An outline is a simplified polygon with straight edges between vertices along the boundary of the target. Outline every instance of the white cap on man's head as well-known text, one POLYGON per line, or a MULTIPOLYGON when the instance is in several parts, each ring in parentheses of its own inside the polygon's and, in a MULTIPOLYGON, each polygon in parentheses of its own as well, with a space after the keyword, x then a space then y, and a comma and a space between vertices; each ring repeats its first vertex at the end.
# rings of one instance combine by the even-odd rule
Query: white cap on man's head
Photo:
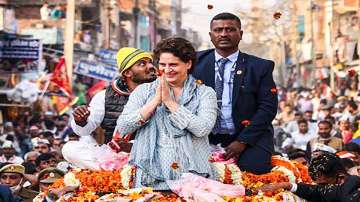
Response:
POLYGON ((46 144, 50 145, 50 142, 46 139, 39 139, 37 143, 39 144, 37 145, 42 144, 46 144))
POLYGON ((324 144, 320 143, 316 143, 312 149, 313 153, 315 151, 323 151, 333 153, 333 154, 336 153, 336 149, 334 149, 334 148, 324 144))
POLYGON ((339 121, 350 121, 350 116, 347 114, 343 114, 339 119, 339 121))
POLYGON ((13 148, 13 142, 12 141, 7 140, 5 141, 4 141, 3 145, 2 143, 2 148, 13 148))

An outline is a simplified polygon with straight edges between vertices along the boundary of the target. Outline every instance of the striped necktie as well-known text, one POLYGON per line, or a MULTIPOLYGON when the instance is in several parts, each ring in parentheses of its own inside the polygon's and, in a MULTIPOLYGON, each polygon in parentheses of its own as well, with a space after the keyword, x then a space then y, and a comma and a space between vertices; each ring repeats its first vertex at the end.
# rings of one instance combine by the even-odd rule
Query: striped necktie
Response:
POLYGON ((218 71, 218 75, 216 76, 215 85, 215 89, 217 97, 217 101, 219 109, 221 109, 222 103, 223 86, 224 82, 224 71, 226 63, 230 60, 226 58, 222 58, 217 61, 218 71))
MULTIPOLYGON (((216 74, 215 85, 215 89, 217 97, 217 99, 218 109, 221 110, 222 104, 223 85, 224 83, 224 74, 225 64, 230 60, 226 58, 221 58, 216 62, 217 68, 218 66, 218 71, 216 74)), ((214 127, 212 131, 214 134, 218 133, 221 128, 220 119, 221 115, 221 111, 219 111, 219 113, 217 117, 217 120, 214 127)))

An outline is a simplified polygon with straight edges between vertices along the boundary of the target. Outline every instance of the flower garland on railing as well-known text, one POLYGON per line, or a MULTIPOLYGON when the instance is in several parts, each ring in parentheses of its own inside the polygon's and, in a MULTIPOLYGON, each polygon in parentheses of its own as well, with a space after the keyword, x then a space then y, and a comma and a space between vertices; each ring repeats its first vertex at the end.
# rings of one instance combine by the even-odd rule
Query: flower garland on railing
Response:
MULTIPOLYGON (((108 193, 115 192, 119 189, 124 189, 124 187, 121 182, 121 179, 120 172, 116 171, 95 171, 85 170, 81 170, 79 171, 73 171, 75 178, 79 180, 81 184, 79 188, 79 192, 89 191, 93 192, 97 192, 108 193)), ((49 188, 57 188, 64 187, 65 185, 64 178, 62 178, 58 180, 49 188)))
POLYGON ((117 171, 101 171, 79 170, 74 170, 68 173, 62 178, 54 182, 48 189, 53 189, 62 188, 66 186, 76 186, 77 181, 79 188, 75 190, 74 194, 68 199, 65 201, 84 201, 84 199, 91 199, 95 200, 100 197, 99 194, 110 193, 115 193, 121 189, 128 189, 133 186, 133 179, 135 168, 130 166, 124 166, 124 168, 121 172, 117 171))
MULTIPOLYGON (((248 172, 241 172, 235 163, 231 162, 224 162, 220 157, 219 159, 213 158, 209 158, 215 171, 215 175, 217 178, 217 180, 225 184, 230 184, 243 185, 247 190, 251 190, 254 194, 257 188, 267 184, 286 182, 299 183, 297 182, 312 183, 311 179, 308 172, 307 167, 295 161, 291 161, 286 158, 278 156, 274 156, 272 159, 272 164, 273 168, 271 172, 266 174, 258 175, 253 174, 248 172)), ((282 192, 285 190, 279 190, 275 192, 267 192, 255 195, 234 199, 229 198, 227 201, 283 201, 282 196, 287 192, 282 192)), ((216 157, 220 155, 212 155, 216 157)))
MULTIPOLYGON (((173 194, 165 194, 155 193, 144 190, 139 192, 135 191, 131 191, 134 183, 134 179, 136 170, 133 166, 126 165, 119 171, 101 171, 79 170, 74 170, 68 173, 48 188, 52 189, 61 188, 69 186, 73 186, 78 187, 71 196, 62 198, 58 201, 68 201, 72 202, 89 201, 101 201, 100 195, 112 197, 122 197, 125 192, 120 190, 129 190, 129 198, 135 198, 146 197, 146 194, 156 196, 150 200, 157 202, 174 201, 179 201, 178 196, 173 194)), ((291 161, 285 158, 276 156, 272 158, 272 164, 274 167, 270 173, 260 175, 256 175, 248 172, 241 172, 235 161, 223 161, 222 157, 214 155, 210 160, 215 171, 215 175, 220 182, 227 184, 243 185, 248 190, 255 194, 258 188, 266 184, 270 184, 284 182, 297 182, 312 183, 311 179, 308 173, 307 167, 297 162, 291 161)), ((224 201, 234 202, 247 201, 251 202, 256 201, 285 201, 286 192, 279 190, 275 192, 265 192, 239 198, 224 197, 224 201)))
POLYGON ((288 177, 290 182, 293 183, 301 182, 302 181, 301 176, 301 174, 297 168, 291 161, 286 158, 279 156, 273 156, 271 160, 271 163, 274 168, 271 170, 276 171, 276 170, 282 172, 288 177))
MULTIPOLYGON (((155 202, 176 202, 183 201, 175 194, 162 194, 153 192, 151 188, 136 189, 132 189, 134 182, 134 178, 136 170, 135 167, 126 164, 121 171, 101 171, 79 170, 74 170, 68 173, 63 177, 54 182, 49 188, 49 190, 54 189, 63 188, 67 186, 73 186, 78 187, 73 193, 72 195, 61 197, 59 201, 64 202, 83 202, 87 201, 91 202, 94 201, 99 202, 114 201, 117 199, 129 199, 129 201, 141 200, 143 198, 151 198, 150 201, 155 202)), ((44 194, 44 196, 48 194, 47 190, 44 194)))
MULTIPOLYGON (((243 172, 243 179, 242 177, 243 182, 243 186, 244 186, 248 189, 254 191, 258 188, 266 184, 278 183, 285 182, 289 182, 288 178, 283 172, 279 171, 273 171, 267 174, 257 175, 247 172, 243 172)), ((270 197, 274 196, 278 193, 279 193, 284 190, 280 190, 276 192, 265 192, 264 195, 270 197)))
POLYGON ((230 184, 241 185, 242 183, 242 173, 237 165, 233 163, 229 164, 228 164, 221 162, 216 162, 212 163, 212 165, 215 170, 215 173, 217 180, 225 184, 230 184))

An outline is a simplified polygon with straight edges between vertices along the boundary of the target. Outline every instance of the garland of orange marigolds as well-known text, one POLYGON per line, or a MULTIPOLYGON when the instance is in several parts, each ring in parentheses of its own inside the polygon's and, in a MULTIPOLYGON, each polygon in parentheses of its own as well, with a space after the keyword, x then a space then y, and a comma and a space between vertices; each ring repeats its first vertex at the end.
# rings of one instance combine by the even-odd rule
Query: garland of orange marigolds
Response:
MULTIPOLYGON (((49 189, 57 189, 71 186, 78 187, 69 197, 62 197, 60 201, 80 202, 90 202, 94 201, 99 202, 108 201, 105 199, 114 198, 123 198, 135 200, 141 198, 151 197, 148 201, 162 202, 169 201, 183 201, 175 194, 164 194, 153 192, 151 188, 137 189, 133 189, 133 183, 136 170, 133 166, 127 165, 120 170, 114 171, 107 171, 73 170, 68 173, 62 178, 56 181, 49 189)), ((217 180, 225 184, 242 185, 253 194, 237 198, 225 197, 224 201, 235 202, 272 201, 287 201, 285 196, 295 197, 290 193, 281 190, 274 192, 257 193, 256 190, 263 185, 284 182, 292 182, 296 183, 300 182, 309 183, 313 183, 308 173, 307 167, 297 162, 288 160, 282 157, 276 156, 272 158, 272 164, 274 167, 270 173, 261 175, 257 175, 247 172, 241 172, 234 162, 216 161, 213 158, 211 163, 214 169, 217 180)))

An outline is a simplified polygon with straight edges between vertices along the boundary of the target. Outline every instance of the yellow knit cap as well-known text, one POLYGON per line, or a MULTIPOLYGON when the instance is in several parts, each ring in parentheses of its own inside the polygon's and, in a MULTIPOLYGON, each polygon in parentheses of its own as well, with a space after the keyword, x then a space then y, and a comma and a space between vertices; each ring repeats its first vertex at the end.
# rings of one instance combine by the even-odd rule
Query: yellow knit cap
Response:
POLYGON ((130 68, 139 60, 143 58, 148 58, 152 60, 152 58, 151 54, 142 50, 130 47, 124 47, 119 50, 117 54, 117 64, 120 72, 120 76, 126 70, 130 68))

